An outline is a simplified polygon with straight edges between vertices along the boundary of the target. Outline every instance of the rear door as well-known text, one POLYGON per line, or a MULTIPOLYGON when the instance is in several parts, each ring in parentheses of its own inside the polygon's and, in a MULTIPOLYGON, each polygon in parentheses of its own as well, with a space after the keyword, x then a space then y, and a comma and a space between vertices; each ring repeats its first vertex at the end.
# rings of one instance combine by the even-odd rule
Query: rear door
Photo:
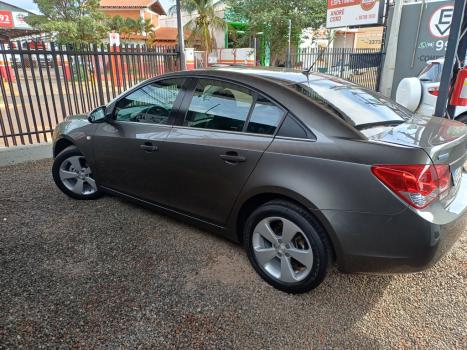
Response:
POLYGON ((214 223, 223 224, 227 219, 235 199, 265 150, 271 142, 277 127, 283 118, 285 111, 268 99, 243 86, 223 81, 202 78, 194 81, 194 92, 183 101, 182 111, 185 117, 171 131, 167 141, 171 159, 166 170, 173 189, 170 199, 170 206, 179 210, 214 223))
POLYGON ((137 88, 117 101, 114 110, 114 121, 110 123, 105 122, 98 126, 94 135, 95 153, 98 181, 103 186, 144 199, 164 204, 167 191, 163 169, 167 156, 165 142, 173 124, 175 115, 180 104, 183 79, 166 79, 144 85, 137 88))

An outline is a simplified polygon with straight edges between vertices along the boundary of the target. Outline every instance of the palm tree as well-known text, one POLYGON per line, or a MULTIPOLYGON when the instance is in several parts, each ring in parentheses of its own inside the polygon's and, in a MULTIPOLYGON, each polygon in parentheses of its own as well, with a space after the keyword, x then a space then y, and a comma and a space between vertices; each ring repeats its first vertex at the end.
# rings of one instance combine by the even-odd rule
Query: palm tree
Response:
POLYGON ((118 15, 117 16, 111 17, 108 21, 108 25, 111 30, 117 31, 123 34, 137 34, 144 33, 148 34, 154 30, 154 26, 149 19, 141 20, 130 18, 124 18, 118 15))
MULTIPOLYGON (((184 28, 190 32, 189 36, 187 40, 190 45, 194 45, 195 43, 200 42, 201 49, 206 51, 207 56, 215 46, 215 41, 213 37, 213 30, 225 28, 226 22, 215 14, 215 5, 221 1, 211 0, 181 0, 181 8, 191 16, 196 16, 185 24, 184 28)), ((176 11, 176 7, 172 6, 169 10, 169 13, 173 15, 176 11)))
POLYGON ((155 29, 153 25, 149 19, 146 19, 141 22, 141 23, 142 32, 146 33, 146 35, 150 35, 149 34, 154 32, 154 28, 155 29))

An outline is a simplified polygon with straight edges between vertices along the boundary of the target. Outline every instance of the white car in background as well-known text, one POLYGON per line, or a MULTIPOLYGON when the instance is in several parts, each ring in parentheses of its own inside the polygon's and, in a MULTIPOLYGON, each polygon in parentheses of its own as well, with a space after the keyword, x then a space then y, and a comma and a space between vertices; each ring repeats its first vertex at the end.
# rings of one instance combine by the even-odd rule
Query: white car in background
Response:
MULTIPOLYGON (((425 115, 433 115, 435 109, 444 62, 444 58, 435 60, 427 61, 427 65, 420 73, 417 77, 403 78, 399 84, 396 93, 396 101, 413 112, 425 115)), ((455 112, 455 119, 463 122, 467 124, 467 107, 457 106, 455 112)))

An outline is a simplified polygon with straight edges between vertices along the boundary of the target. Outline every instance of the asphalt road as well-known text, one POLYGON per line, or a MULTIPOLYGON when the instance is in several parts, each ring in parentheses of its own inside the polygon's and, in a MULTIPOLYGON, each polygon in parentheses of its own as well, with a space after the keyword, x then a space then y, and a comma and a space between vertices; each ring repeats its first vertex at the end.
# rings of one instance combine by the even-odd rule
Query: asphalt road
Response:
POLYGON ((67 198, 55 188, 49 171, 51 162, 48 160, 0 168, 0 348, 141 348, 296 349, 339 348, 372 349, 385 348, 464 349, 467 341, 467 237, 465 233, 448 256, 442 259, 435 268, 419 274, 388 276, 347 275, 333 271, 322 285, 311 293, 295 296, 279 292, 260 280, 250 267, 242 248, 215 236, 116 198, 106 197, 96 201, 76 201, 67 198))

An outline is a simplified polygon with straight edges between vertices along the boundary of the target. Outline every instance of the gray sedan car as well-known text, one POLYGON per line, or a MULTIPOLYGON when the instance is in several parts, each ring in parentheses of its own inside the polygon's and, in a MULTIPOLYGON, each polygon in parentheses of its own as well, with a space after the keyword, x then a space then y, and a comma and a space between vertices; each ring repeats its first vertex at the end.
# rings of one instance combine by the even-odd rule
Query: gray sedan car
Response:
POLYGON ((254 268, 264 280, 280 290, 292 293, 307 292, 323 281, 330 266, 335 263, 341 271, 382 273, 419 271, 435 263, 452 245, 465 228, 467 219, 467 176, 466 167, 467 127, 461 123, 440 118, 418 116, 378 94, 334 77, 297 71, 226 68, 172 73, 143 82, 88 115, 70 116, 55 129, 53 176, 57 185, 65 194, 77 199, 94 199, 105 193, 117 195, 189 221, 244 245, 254 268))

